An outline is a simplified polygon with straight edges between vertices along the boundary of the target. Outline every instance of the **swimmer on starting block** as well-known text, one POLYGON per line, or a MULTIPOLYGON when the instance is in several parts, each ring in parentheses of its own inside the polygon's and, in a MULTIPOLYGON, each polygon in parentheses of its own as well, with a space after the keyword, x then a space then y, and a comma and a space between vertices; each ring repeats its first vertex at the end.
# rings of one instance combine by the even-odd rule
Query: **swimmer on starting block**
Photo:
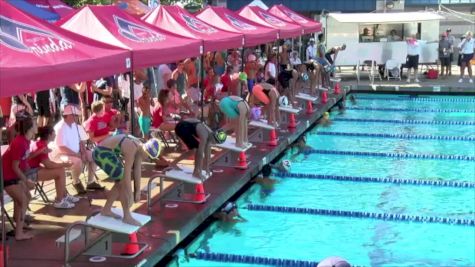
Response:
MULTIPOLYGON (((133 180, 136 188, 140 188, 141 172, 141 167, 143 158, 149 157, 156 160, 159 156, 161 148, 158 140, 153 138, 143 144, 139 139, 132 136, 123 134, 118 135, 111 136, 103 140, 94 150, 92 155, 95 162, 115 183, 110 192, 104 207, 101 212, 102 215, 120 219, 120 215, 113 213, 111 209, 114 201, 120 200, 124 215, 122 220, 125 223, 138 226, 142 225, 131 216, 130 208, 132 204, 132 200, 131 175, 133 175, 133 180)), ((140 190, 136 190, 134 198, 136 202, 140 200, 140 190)))
POLYGON ((210 173, 211 146, 214 144, 220 144, 224 143, 227 137, 226 133, 222 130, 212 131, 205 123, 193 118, 189 118, 181 121, 175 126, 175 133, 180 139, 190 150, 195 149, 195 164, 193 172, 193 176, 202 180, 206 179, 202 172, 203 168, 208 176, 210 173))
POLYGON ((246 148, 249 142, 248 139, 248 121, 250 114, 250 109, 249 105, 245 100, 240 97, 236 96, 227 96, 220 100, 219 106, 222 113, 223 113, 231 120, 231 124, 236 135, 236 147, 246 148))
POLYGON ((267 116, 268 124, 278 127, 280 119, 280 113, 278 107, 278 100, 280 95, 276 88, 272 85, 268 83, 263 83, 258 84, 253 87, 251 101, 254 104, 260 103, 264 104, 264 108, 267 112, 267 116))

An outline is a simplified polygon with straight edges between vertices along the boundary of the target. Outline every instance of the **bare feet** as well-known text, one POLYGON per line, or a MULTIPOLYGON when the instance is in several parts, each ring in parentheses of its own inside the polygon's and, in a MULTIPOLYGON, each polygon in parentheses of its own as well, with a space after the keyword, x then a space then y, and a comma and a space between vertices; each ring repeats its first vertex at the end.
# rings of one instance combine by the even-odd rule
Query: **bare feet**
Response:
POLYGON ((141 200, 141 192, 142 191, 138 190, 134 193, 134 202, 137 203, 141 200))
POLYGON ((29 233, 20 232, 22 233, 18 233, 15 235, 15 239, 18 241, 26 240, 34 238, 33 237, 33 235, 29 233))
POLYGON ((112 212, 111 210, 102 210, 101 213, 101 215, 111 217, 115 219, 121 219, 121 216, 112 212))
POLYGON ((128 216, 124 216, 124 218, 122 220, 124 223, 137 226, 141 226, 141 223, 133 218, 134 217, 128 216))

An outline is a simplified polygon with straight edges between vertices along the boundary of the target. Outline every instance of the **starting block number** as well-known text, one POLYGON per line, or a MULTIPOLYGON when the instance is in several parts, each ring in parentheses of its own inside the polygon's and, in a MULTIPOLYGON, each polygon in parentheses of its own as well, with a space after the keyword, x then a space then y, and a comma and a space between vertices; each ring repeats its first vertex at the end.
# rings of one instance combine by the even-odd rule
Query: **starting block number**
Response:
POLYGON ((439 86, 433 86, 433 92, 440 92, 441 91, 441 87, 439 86))

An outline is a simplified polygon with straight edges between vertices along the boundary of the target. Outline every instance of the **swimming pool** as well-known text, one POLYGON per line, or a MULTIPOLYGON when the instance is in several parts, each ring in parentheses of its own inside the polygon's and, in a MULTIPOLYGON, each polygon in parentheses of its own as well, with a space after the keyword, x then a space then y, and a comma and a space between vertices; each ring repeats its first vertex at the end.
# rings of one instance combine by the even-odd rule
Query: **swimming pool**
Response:
POLYGON ((431 96, 416 97, 401 95, 356 94, 356 104, 347 103, 348 109, 344 114, 332 114, 332 125, 328 127, 318 127, 308 133, 307 143, 310 153, 295 154, 289 150, 284 158, 292 158, 292 175, 277 175, 278 182, 272 190, 264 190, 258 185, 254 185, 238 199, 240 213, 249 221, 232 225, 215 222, 197 238, 188 249, 188 253, 196 253, 206 260, 193 258, 180 260, 180 266, 262 266, 277 259, 299 260, 303 262, 287 262, 289 266, 311 266, 304 263, 319 261, 327 256, 340 255, 356 266, 475 266, 475 225, 471 224, 475 218, 475 116, 473 109, 475 97, 431 96), (452 221, 441 221, 448 218, 452 221))

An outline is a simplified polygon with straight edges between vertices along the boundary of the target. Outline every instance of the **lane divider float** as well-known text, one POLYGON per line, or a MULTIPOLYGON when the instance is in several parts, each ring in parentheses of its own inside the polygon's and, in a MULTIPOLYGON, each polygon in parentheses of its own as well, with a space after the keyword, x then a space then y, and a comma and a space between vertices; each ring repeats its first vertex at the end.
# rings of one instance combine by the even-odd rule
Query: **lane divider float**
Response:
POLYGON ((475 113, 475 109, 442 109, 420 108, 394 108, 372 107, 348 107, 345 109, 349 110, 353 110, 374 111, 382 111, 409 112, 424 112, 441 113, 445 113, 449 112, 454 113, 475 113))
POLYGON ((321 149, 308 149, 303 151, 303 154, 307 155, 312 154, 318 154, 341 155, 363 156, 382 157, 393 158, 416 159, 426 159, 447 160, 473 161, 475 161, 475 156, 453 155, 427 154, 413 154, 391 153, 372 152, 350 151, 325 150, 321 149))
POLYGON ((318 265, 318 261, 296 260, 287 259, 279 258, 273 258, 254 256, 242 255, 223 253, 215 253, 197 252, 192 255, 193 258, 203 260, 218 262, 237 263, 247 264, 264 265, 276 266, 295 267, 314 267, 318 265))
POLYGON ((353 118, 355 119, 349 118, 335 118, 331 120, 333 121, 337 121, 356 122, 365 122, 384 123, 405 124, 411 124, 432 125, 475 125, 475 121, 454 121, 432 120, 400 120, 378 119, 361 119, 353 118))
POLYGON ((429 140, 434 140, 455 141, 475 141, 475 137, 461 136, 446 136, 424 135, 400 134, 375 133, 361 133, 339 132, 328 132, 321 131, 317 132, 318 135, 339 136, 363 137, 385 138, 402 139, 406 139, 429 140))
POLYGON ((475 102, 475 98, 468 98, 464 99, 454 98, 439 98, 417 97, 410 96, 402 97, 380 97, 362 96, 358 96, 357 94, 356 99, 359 100, 369 100, 400 101, 404 101, 425 102, 441 102, 462 103, 471 103, 475 102))

